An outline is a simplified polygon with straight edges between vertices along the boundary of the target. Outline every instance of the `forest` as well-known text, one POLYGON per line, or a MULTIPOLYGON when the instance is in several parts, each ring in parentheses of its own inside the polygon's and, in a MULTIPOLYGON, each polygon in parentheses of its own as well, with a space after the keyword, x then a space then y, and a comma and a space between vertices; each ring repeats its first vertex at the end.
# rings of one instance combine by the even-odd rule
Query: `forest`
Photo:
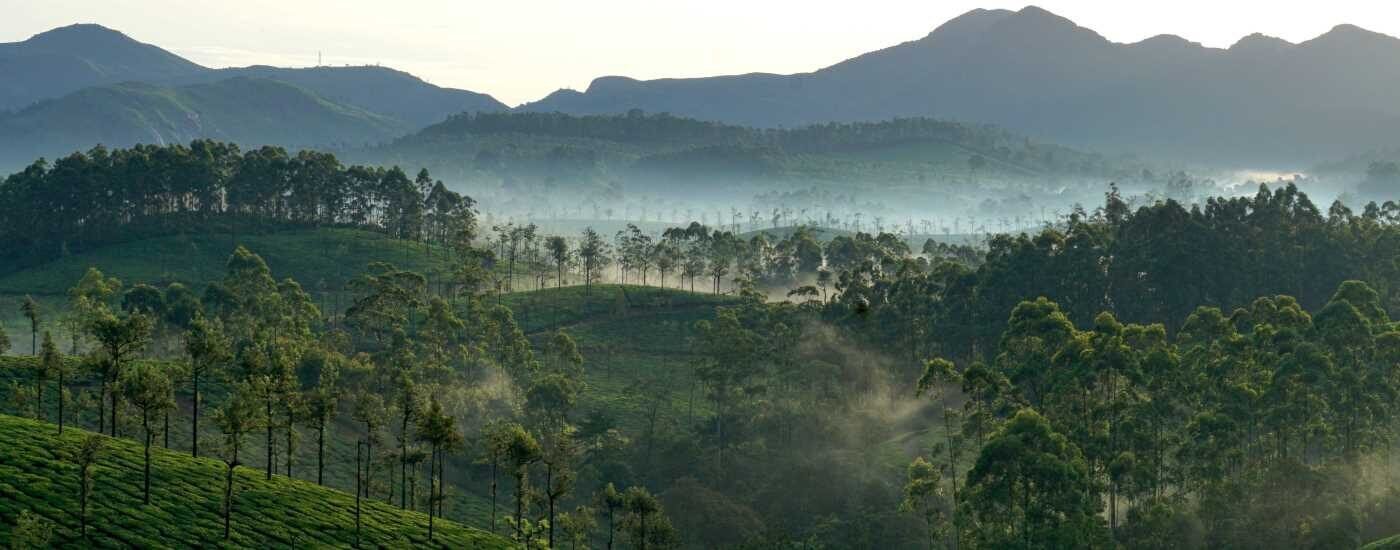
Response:
MULTIPOLYGON (((775 218, 745 232, 745 216, 650 229, 631 223, 610 235, 590 227, 566 235, 507 217, 421 172, 343 165, 334 155, 198 141, 188 145, 92 151, 34 165, 0 183, 0 273, 42 270, 50 262, 124 243, 184 234, 215 233, 230 251, 215 280, 119 280, 94 264, 61 295, 24 297, 13 307, 24 329, 0 331, 3 412, 39 420, 36 430, 104 434, 65 439, 52 458, 72 480, 0 490, 17 502, 62 501, 68 507, 0 505, 0 542, 80 547, 116 536, 104 498, 129 494, 131 510, 171 505, 174 454, 218 459, 202 471, 213 511, 207 543, 253 544, 258 522, 279 521, 256 511, 269 484, 285 477, 354 494, 334 507, 382 505, 367 542, 395 528, 422 546, 473 531, 527 548, 1354 548, 1400 531, 1400 496, 1393 479, 1400 410, 1400 266, 1400 208, 1391 202, 1319 208, 1294 184, 1184 204, 1167 197, 1134 207, 1111 185, 1093 209, 1077 208, 1038 227, 961 245, 907 231, 842 230, 775 218), (404 242, 404 256, 370 258, 337 288, 280 274, 245 242, 251 235, 306 229, 354 230, 404 242), (402 268, 409 255, 439 258, 453 269, 428 273, 402 268), (120 439, 123 476, 111 474, 120 439)), ((726 140, 737 139, 712 126, 687 130, 726 140)), ((331 494, 299 491, 299 497, 327 503, 331 494)))

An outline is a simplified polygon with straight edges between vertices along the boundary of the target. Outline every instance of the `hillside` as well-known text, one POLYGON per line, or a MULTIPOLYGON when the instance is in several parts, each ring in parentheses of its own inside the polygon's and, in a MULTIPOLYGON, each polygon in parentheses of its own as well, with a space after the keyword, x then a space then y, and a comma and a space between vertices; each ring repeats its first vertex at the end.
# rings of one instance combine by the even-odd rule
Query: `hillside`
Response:
POLYGON ((348 105, 332 102, 306 90, 281 81, 253 78, 234 78, 210 83, 172 88, 140 83, 127 83, 84 89, 58 99, 48 100, 9 115, 0 115, 0 165, 14 169, 36 159, 86 150, 99 143, 111 148, 142 144, 186 143, 197 138, 210 138, 252 146, 279 145, 295 148, 320 145, 377 143, 412 129, 398 120, 348 105))
POLYGON ((435 277, 452 268, 445 251, 437 247, 388 238, 382 234, 364 230, 327 228, 283 231, 264 234, 197 233, 129 242, 63 258, 37 267, 0 275, 0 295, 61 295, 92 266, 122 280, 128 286, 138 283, 160 285, 178 281, 198 290, 209 282, 222 279, 228 256, 239 243, 260 254, 279 277, 292 277, 314 292, 320 288, 335 289, 361 272, 372 261, 384 261, 435 277))
POLYGON ((38 34, 23 42, 0 44, 0 73, 6 76, 0 80, 0 112, 22 109, 40 100, 62 96, 86 87, 130 81, 151 81, 188 76, 202 72, 207 69, 157 47, 139 42, 123 34, 97 25, 80 24, 55 29, 38 34))
POLYGON ((1145 163, 1038 141, 993 126, 928 119, 897 119, 874 123, 826 124, 779 130, 723 124, 665 114, 581 115, 518 112, 509 114, 461 115, 380 146, 337 153, 349 162, 377 165, 421 166, 501 210, 541 212, 552 210, 566 218, 606 218, 606 210, 631 209, 630 219, 648 219, 668 205, 688 209, 716 202, 722 211, 753 201, 759 210, 780 207, 825 212, 853 210, 960 214, 979 207, 1000 215, 1028 215, 1033 197, 1051 204, 1096 200, 1108 180, 1130 185, 1141 181, 1145 163))
MULTIPOLYGON (((224 465, 216 459, 194 459, 183 453, 158 449, 152 451, 152 503, 141 504, 142 447, 130 439, 109 440, 94 469, 94 492, 89 517, 91 542, 77 538, 77 470, 71 457, 88 432, 71 428, 59 437, 54 426, 0 414, 0 438, 7 443, 0 447, 0 543, 7 546, 20 511, 29 510, 55 525, 54 545, 67 548, 107 547, 179 548, 214 544, 222 539, 221 517, 224 465)), ((354 496, 281 476, 267 481, 253 469, 237 470, 235 507, 230 548, 349 546, 355 542, 354 496)), ((435 522, 435 545, 427 542, 427 517, 422 513, 401 511, 380 501, 363 502, 361 540, 376 547, 510 548, 511 544, 503 539, 441 519, 435 522)))
POLYGON ((487 94, 435 86, 407 73, 377 66, 289 68, 263 66, 209 69, 100 25, 82 24, 51 30, 21 42, 0 45, 0 121, 0 173, 7 173, 41 156, 51 158, 102 143, 110 148, 138 143, 172 143, 203 137, 234 141, 246 147, 274 144, 295 147, 319 145, 360 146, 387 140, 463 112, 501 112, 509 108, 487 94))
POLYGON ((1132 44, 1113 43, 1091 30, 1037 7, 1017 11, 977 9, 943 24, 925 37, 853 58, 810 73, 786 75, 758 74, 642 81, 619 76, 598 78, 584 91, 561 90, 520 110, 582 114, 619 113, 635 109, 762 127, 790 127, 829 121, 871 121, 898 117, 925 116, 992 123, 1039 138, 1114 152, 1129 151, 1243 165, 1269 161, 1299 167, 1322 159, 1400 143, 1400 111, 1391 100, 1400 89, 1400 40, 1345 24, 1300 45, 1260 35, 1249 36, 1228 49, 1212 49, 1176 36, 1160 36, 1132 44))
POLYGON ((236 77, 264 78, 286 82, 311 91, 327 100, 360 108, 401 122, 415 129, 441 122, 450 115, 466 112, 500 112, 508 110, 507 106, 489 95, 470 91, 439 87, 428 83, 413 75, 387 67, 367 66, 289 68, 265 66, 252 66, 214 70, 186 80, 209 82, 236 77))

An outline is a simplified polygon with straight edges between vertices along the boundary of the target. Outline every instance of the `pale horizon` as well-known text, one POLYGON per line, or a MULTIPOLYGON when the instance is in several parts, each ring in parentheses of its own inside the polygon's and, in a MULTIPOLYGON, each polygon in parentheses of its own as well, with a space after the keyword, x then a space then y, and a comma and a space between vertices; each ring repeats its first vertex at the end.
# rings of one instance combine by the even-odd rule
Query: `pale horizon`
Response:
POLYGON ((136 0, 109 3, 60 0, 7 6, 8 17, 0 22, 0 42, 16 42, 52 28, 81 23, 97 23, 213 68, 264 65, 299 67, 322 65, 383 65, 408 72, 436 85, 486 93, 511 106, 539 99, 560 88, 583 90, 596 77, 615 75, 644 79, 696 77, 757 72, 786 74, 812 71, 861 54, 921 38, 946 21, 975 8, 1017 10, 1036 4, 1116 42, 1128 43, 1170 33, 1209 47, 1225 48, 1251 33, 1260 33, 1298 43, 1315 37, 1340 24, 1352 24, 1385 34, 1400 35, 1400 6, 1356 0, 1283 7, 1270 2, 1112 2, 1077 0, 1047 0, 1039 2, 907 2, 884 0, 855 5, 842 2, 682 2, 660 7, 640 0, 620 0, 585 4, 548 0, 472 5, 447 1, 400 2, 389 5, 361 0, 286 3, 261 0, 201 4, 202 17, 190 17, 187 4, 170 0, 136 0))

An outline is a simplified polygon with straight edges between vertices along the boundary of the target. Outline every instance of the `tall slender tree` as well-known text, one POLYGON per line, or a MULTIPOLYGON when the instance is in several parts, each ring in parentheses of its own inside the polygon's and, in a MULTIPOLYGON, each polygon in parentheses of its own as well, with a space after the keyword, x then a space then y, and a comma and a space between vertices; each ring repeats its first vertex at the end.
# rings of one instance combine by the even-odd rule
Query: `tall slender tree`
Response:
POLYGON ((121 392, 126 400, 141 411, 144 440, 143 467, 143 504, 150 504, 150 449, 152 442, 153 430, 151 426, 151 418, 153 414, 160 414, 174 407, 173 385, 169 374, 160 366, 154 363, 143 362, 135 364, 123 372, 120 381, 121 392))

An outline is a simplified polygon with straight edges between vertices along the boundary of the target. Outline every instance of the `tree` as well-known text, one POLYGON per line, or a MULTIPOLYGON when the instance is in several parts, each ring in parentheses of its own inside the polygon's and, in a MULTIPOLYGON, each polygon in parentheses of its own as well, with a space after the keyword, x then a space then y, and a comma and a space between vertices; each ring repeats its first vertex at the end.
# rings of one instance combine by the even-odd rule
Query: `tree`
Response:
POLYGON ((305 393, 305 413, 304 420, 308 422, 317 435, 317 483, 324 486, 325 452, 326 434, 335 419, 341 394, 338 384, 340 373, 337 361, 327 359, 324 352, 320 354, 324 362, 315 374, 316 378, 316 385, 305 393))
POLYGON ((399 444, 400 480, 400 509, 408 509, 407 478, 408 456, 408 444, 411 438, 410 431, 419 420, 419 416, 423 411, 424 406, 423 397, 408 371, 400 371, 397 379, 398 393, 398 402, 396 406, 400 416, 400 428, 397 436, 399 444))
POLYGON ((441 506, 443 499, 442 487, 446 455, 459 449, 465 440, 458 430, 452 417, 446 413, 438 400, 432 399, 427 408, 418 418, 417 438, 431 447, 430 460, 431 484, 429 502, 429 541, 433 536, 433 518, 437 515, 441 515, 441 506))
POLYGON ((613 483, 609 482, 599 493, 597 499, 603 510, 606 510, 608 523, 608 530, 607 549, 612 550, 614 543, 615 534, 620 526, 617 520, 618 513, 622 511, 626 503, 623 493, 618 491, 613 483))
POLYGON ((11 343, 9 338, 7 334, 1 326, 0 329, 0 355, 4 355, 9 351, 11 347, 11 343))
POLYGON ((579 506, 572 511, 561 514, 559 520, 560 526, 570 543, 570 550, 577 550, 580 546, 587 548, 588 542, 597 526, 596 512, 593 508, 586 506, 579 506))
MULTIPOLYGON (((67 399, 67 383, 68 367, 63 358, 60 354, 50 332, 45 331, 40 358, 40 365, 41 381, 50 377, 56 378, 57 384, 57 396, 58 402, 57 415, 58 433, 62 434, 65 423, 65 407, 67 399)), ((40 390, 39 396, 42 407, 42 390, 40 390)))
POLYGON ((590 227, 585 229, 576 253, 582 262, 586 291, 591 291, 591 284, 598 279, 598 275, 609 261, 608 250, 608 245, 598 233, 590 227))
POLYGON ((75 458, 79 471, 80 536, 86 539, 87 512, 94 486, 94 479, 92 473, 92 468, 96 463, 106 443, 105 438, 99 434, 89 434, 83 439, 75 458))
POLYGON ((224 438, 224 460, 227 466, 225 478, 223 515, 224 525, 223 540, 229 540, 233 505, 235 468, 240 464, 240 453, 246 436, 267 421, 259 405, 257 397, 246 383, 237 383, 228 398, 215 412, 214 419, 224 438))
POLYGON ((1101 505, 1081 452, 1064 436, 1054 431, 1046 419, 1031 409, 1022 409, 990 438, 967 475, 967 506, 973 518, 974 537, 978 544, 993 547, 1047 548, 1096 547, 1103 545, 1106 531, 1099 513, 1101 505))
POLYGON ((927 529, 928 543, 931 550, 936 541, 943 536, 944 524, 945 520, 942 485, 942 475, 941 470, 920 456, 908 466, 906 483, 904 487, 904 497, 899 506, 900 511, 915 514, 925 523, 927 529))
POLYGON ((667 548, 673 546, 676 542, 675 532, 659 501, 644 487, 633 486, 628 488, 623 496, 626 514, 624 525, 628 532, 634 547, 639 550, 667 548))
POLYGON ((174 407, 173 384, 168 374, 154 363, 138 363, 123 372, 120 381, 121 392, 125 399, 141 411, 144 437, 143 504, 150 504, 150 451, 153 430, 150 425, 151 414, 159 414, 174 407))
POLYGON ((114 387, 129 359, 145 347, 149 342, 151 330, 150 318, 141 314, 133 314, 120 318, 105 309, 96 313, 90 321, 88 331, 100 345, 95 362, 102 380, 103 391, 110 396, 111 418, 110 417, 111 436, 117 436, 119 394, 114 387))
POLYGON ((573 490, 577 475, 574 469, 574 463, 577 459, 579 450, 575 438, 574 429, 570 426, 564 425, 550 430, 542 446, 541 460, 545 467, 544 492, 547 508, 549 546, 553 549, 556 529, 556 506, 561 499, 573 490))
POLYGON ((514 521, 517 539, 524 536, 521 526, 524 519, 524 515, 529 476, 528 472, 529 466, 540 460, 542 456, 542 450, 536 438, 523 427, 518 425, 511 425, 505 428, 504 436, 505 450, 504 454, 510 467, 510 473, 514 479, 516 488, 514 521))
POLYGON ((198 315, 191 324, 186 335, 186 352, 189 357, 189 372, 193 390, 192 404, 191 451, 193 457, 199 457, 199 423, 202 404, 201 382, 203 378, 227 363, 232 358, 230 341, 224 333, 221 322, 216 319, 211 320, 198 315))
POLYGON ((21 311, 25 318, 29 320, 31 331, 31 354, 37 356, 39 353, 37 336, 42 323, 42 317, 41 306, 31 296, 26 295, 21 307, 21 311))
POLYGON ((365 481, 364 494, 365 498, 369 498, 372 480, 373 450, 374 443, 379 440, 379 432, 385 422, 387 414, 383 400, 379 395, 368 390, 361 390, 356 395, 351 417, 356 421, 365 425, 366 464, 364 477, 365 481))
POLYGON ((556 266, 556 287, 561 287, 564 283, 564 271, 565 267, 572 258, 572 252, 569 248, 567 240, 561 236, 549 236, 546 241, 546 247, 556 266))

